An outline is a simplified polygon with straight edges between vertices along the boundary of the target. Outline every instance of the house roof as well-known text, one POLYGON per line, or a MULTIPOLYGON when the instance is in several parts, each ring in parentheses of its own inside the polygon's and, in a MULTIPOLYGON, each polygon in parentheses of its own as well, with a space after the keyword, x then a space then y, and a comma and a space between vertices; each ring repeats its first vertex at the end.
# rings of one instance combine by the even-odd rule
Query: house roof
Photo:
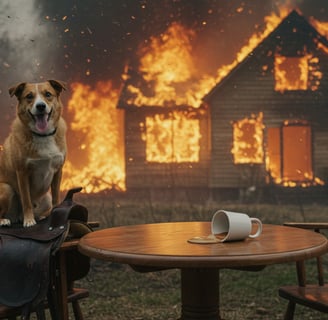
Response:
POLYGON ((209 102, 214 94, 237 72, 245 64, 251 59, 277 47, 277 45, 284 45, 285 50, 284 55, 295 56, 295 52, 287 52, 291 45, 286 45, 291 39, 295 39, 301 37, 303 42, 314 46, 316 42, 321 42, 326 47, 328 47, 328 40, 317 31, 308 21, 308 20, 295 10, 293 10, 263 41, 251 52, 248 55, 248 56, 231 70, 227 76, 226 76, 203 97, 203 102, 209 102))

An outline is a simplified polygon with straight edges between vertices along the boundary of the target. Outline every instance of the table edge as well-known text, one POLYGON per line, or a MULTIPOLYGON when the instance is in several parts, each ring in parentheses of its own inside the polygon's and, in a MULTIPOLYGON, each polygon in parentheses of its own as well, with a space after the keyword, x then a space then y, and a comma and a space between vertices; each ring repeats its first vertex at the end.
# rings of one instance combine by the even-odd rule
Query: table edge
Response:
POLYGON ((163 260, 163 255, 152 255, 140 254, 117 252, 111 252, 106 250, 98 249, 88 246, 84 242, 82 237, 78 244, 78 250, 83 254, 92 258, 124 264, 147 267, 172 268, 223 268, 238 267, 259 266, 300 261, 316 257, 324 254, 328 252, 328 239, 322 236, 323 240, 321 245, 310 248, 302 249, 294 251, 288 251, 284 253, 266 254, 261 254, 254 256, 250 260, 250 255, 238 256, 238 259, 232 259, 231 256, 226 257, 222 256, 206 256, 202 257, 192 256, 179 257, 171 256, 168 258, 163 260))

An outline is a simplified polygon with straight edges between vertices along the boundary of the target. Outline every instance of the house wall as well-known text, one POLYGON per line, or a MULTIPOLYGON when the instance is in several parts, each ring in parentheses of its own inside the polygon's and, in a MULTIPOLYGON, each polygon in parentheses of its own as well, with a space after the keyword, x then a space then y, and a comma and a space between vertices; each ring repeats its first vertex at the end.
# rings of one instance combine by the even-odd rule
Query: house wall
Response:
MULTIPOLYGON (((229 81, 229 84, 221 88, 220 93, 212 97, 210 107, 211 112, 212 130, 212 146, 211 165, 210 188, 222 187, 229 188, 242 186, 244 183, 243 175, 246 174, 247 165, 234 165, 231 151, 233 144, 233 139, 232 122, 238 120, 251 116, 251 114, 263 111, 263 102, 260 96, 255 100, 255 92, 261 92, 259 96, 263 95, 262 91, 265 86, 265 83, 262 84, 262 88, 258 88, 250 79, 254 78, 254 73, 249 66, 247 70, 238 69, 238 77, 233 81, 229 81)), ((260 166, 259 170, 263 170, 260 166)))

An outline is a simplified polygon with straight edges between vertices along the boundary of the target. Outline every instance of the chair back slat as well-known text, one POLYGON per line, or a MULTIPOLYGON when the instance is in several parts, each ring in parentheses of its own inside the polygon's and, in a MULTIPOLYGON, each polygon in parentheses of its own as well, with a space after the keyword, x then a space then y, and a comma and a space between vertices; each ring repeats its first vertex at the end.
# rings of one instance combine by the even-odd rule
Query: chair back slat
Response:
POLYGON ((306 283, 306 273, 305 264, 304 260, 300 261, 297 261, 296 263, 297 277, 299 286, 304 287, 305 287, 306 283))
POLYGON ((318 280, 318 284, 321 286, 325 285, 324 284, 324 279, 323 262, 323 257, 321 256, 316 259, 317 261, 317 266, 318 280))

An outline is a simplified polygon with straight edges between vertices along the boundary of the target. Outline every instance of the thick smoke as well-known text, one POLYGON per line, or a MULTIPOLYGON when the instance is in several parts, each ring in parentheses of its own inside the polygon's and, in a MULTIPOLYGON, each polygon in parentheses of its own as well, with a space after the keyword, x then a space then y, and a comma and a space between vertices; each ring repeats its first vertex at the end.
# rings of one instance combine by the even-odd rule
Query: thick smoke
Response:
POLYGON ((15 98, 10 99, 8 92, 9 87, 17 82, 26 81, 40 81, 45 72, 50 72, 51 60, 50 48, 45 40, 49 37, 49 31, 45 22, 40 16, 40 12, 34 0, 24 1, 26 0, 1 0, 0 21, 0 70, 1 74, 0 87, 1 118, 0 137, 0 144, 7 133, 9 124, 14 114, 14 109, 12 106, 16 104, 15 98))
POLYGON ((4 0, 1 1, 0 22, 0 34, 1 50, 0 61, 2 74, 6 76, 7 83, 13 81, 22 81, 25 79, 31 81, 39 81, 44 71, 45 63, 49 66, 49 59, 51 60, 50 48, 45 40, 50 36, 48 28, 44 18, 40 17, 40 10, 36 5, 34 0, 24 1, 26 0, 4 0))

